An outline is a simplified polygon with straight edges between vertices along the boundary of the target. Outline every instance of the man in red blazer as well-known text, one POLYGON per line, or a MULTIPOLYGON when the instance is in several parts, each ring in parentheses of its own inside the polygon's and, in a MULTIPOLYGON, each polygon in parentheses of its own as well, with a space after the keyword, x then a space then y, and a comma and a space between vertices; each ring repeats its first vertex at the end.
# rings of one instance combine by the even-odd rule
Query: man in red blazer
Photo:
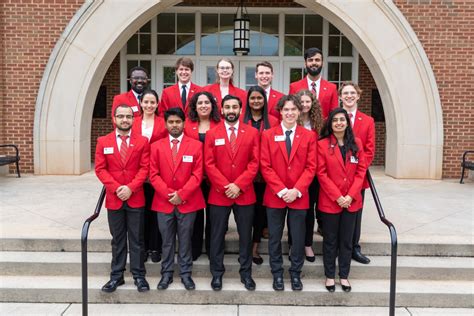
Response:
POLYGON ((129 75, 129 81, 131 85, 131 90, 127 92, 114 96, 112 107, 112 120, 114 123, 114 116, 115 110, 118 106, 123 104, 129 106, 132 110, 135 118, 136 117, 140 116, 139 102, 140 97, 144 90, 148 87, 149 81, 146 69, 140 66, 136 66, 131 69, 129 75))
POLYGON ((124 283, 123 274, 125 270, 127 255, 127 235, 130 252, 130 269, 139 292, 148 291, 149 285, 145 278, 146 271, 144 264, 144 239, 143 235, 144 223, 144 209, 145 201, 143 189, 143 184, 147 177, 149 169, 149 147, 147 138, 135 133, 130 133, 133 121, 133 110, 127 105, 120 105, 115 109, 114 118, 114 123, 116 127, 110 134, 98 138, 95 157, 95 171, 97 176, 106 188, 106 201, 105 205, 108 210, 107 214, 109 226, 112 237, 112 259, 110 280, 102 288, 103 292, 114 292, 116 288, 124 283))
POLYGON ((276 118, 281 121, 280 113, 276 108, 277 103, 284 94, 278 91, 273 89, 271 86, 273 78, 273 67, 271 63, 267 61, 259 62, 256 66, 255 77, 257 81, 258 86, 262 87, 265 91, 267 100, 268 108, 268 113, 276 118))
POLYGON ((205 162, 205 170, 211 185, 208 201, 210 208, 211 238, 210 245, 210 268, 212 275, 211 287, 216 291, 222 289, 222 277, 225 271, 223 262, 224 256, 225 235, 231 208, 233 211, 239 235, 239 256, 241 281, 247 290, 255 290, 256 285, 251 275, 252 261, 252 227, 256 198, 253 185, 253 180, 257 174, 259 163, 259 138, 258 131, 251 126, 239 122, 239 118, 242 108, 242 102, 236 96, 228 95, 222 100, 222 114, 225 120, 216 127, 208 131, 206 135, 204 150, 205 162))
POLYGON ((338 101, 337 86, 334 84, 322 79, 321 74, 323 63, 323 55, 321 50, 313 47, 306 50, 304 54, 305 64, 307 75, 301 80, 291 83, 290 86, 289 94, 294 94, 302 90, 309 90, 317 97, 320 104, 323 117, 327 118, 330 111, 338 106, 338 101))
POLYGON ((284 290, 281 240, 285 223, 285 217, 288 212, 288 224, 290 228, 292 241, 290 274, 291 280, 291 286, 293 290, 302 290, 303 286, 300 276, 304 261, 305 218, 309 205, 309 196, 308 189, 315 175, 316 165, 316 140, 313 132, 296 124, 302 108, 297 97, 292 94, 281 98, 277 106, 280 111, 282 118, 281 124, 263 132, 261 148, 261 173, 267 184, 263 202, 267 209, 269 237, 269 245, 270 265, 273 276, 273 288, 277 291, 284 290))
POLYGON ((154 143, 151 147, 150 174, 150 181, 155 190, 152 206, 152 210, 157 212, 157 219, 162 238, 162 267, 161 271, 162 277, 156 288, 165 289, 173 282, 174 264, 175 242, 177 235, 179 240, 178 257, 181 280, 187 290, 195 290, 195 284, 191 277, 193 263, 192 256, 192 237, 193 227, 196 216, 195 212, 205 207, 205 202, 200 187, 203 174, 202 143, 183 134, 184 129, 185 115, 181 108, 171 108, 165 112, 165 121, 169 136, 154 143))
POLYGON ((201 87, 191 82, 192 75, 194 68, 193 61, 187 57, 180 57, 175 64, 175 71, 178 78, 178 83, 163 90, 162 96, 159 107, 159 112, 162 117, 164 112, 169 109, 175 107, 180 107, 187 116, 188 111, 187 107, 194 94, 202 90, 201 87))
MULTIPOLYGON (((358 110, 358 103, 362 91, 357 84, 350 82, 343 82, 339 90, 339 93, 344 109, 348 112, 351 122, 352 129, 355 137, 359 138, 361 140, 367 164, 367 168, 370 167, 375 155, 375 126, 374 119, 358 110)), ((356 214, 356 222, 353 239, 353 249, 352 258, 356 261, 365 264, 370 263, 370 259, 362 254, 360 244, 359 244, 361 232, 362 208, 361 206, 361 211, 356 214)), ((369 188, 368 182, 365 178, 361 193, 363 200, 365 193, 365 189, 369 188)))

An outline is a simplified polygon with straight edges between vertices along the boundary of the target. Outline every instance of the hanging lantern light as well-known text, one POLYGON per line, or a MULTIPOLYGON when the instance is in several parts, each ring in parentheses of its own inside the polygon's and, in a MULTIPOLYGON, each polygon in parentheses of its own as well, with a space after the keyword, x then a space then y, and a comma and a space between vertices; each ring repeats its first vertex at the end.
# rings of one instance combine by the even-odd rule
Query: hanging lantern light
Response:
POLYGON ((250 19, 248 15, 247 10, 244 6, 244 2, 245 1, 241 0, 240 5, 237 9, 237 11, 234 17, 234 44, 233 48, 234 54, 240 56, 249 54, 250 48, 250 19))

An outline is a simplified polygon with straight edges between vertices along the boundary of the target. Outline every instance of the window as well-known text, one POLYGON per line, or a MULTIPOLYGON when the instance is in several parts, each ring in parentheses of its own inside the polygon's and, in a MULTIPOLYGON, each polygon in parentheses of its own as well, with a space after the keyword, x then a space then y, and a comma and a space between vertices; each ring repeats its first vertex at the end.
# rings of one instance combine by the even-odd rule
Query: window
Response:
POLYGON ((162 13, 157 18, 157 54, 162 55, 195 55, 195 14, 191 13, 162 13))
POLYGON ((285 35, 284 56, 302 56, 305 50, 310 47, 316 47, 323 48, 323 21, 322 17, 318 15, 300 14, 287 14, 285 17, 285 35))
POLYGON ((138 32, 131 37, 127 43, 127 54, 151 54, 151 21, 140 28, 138 32))

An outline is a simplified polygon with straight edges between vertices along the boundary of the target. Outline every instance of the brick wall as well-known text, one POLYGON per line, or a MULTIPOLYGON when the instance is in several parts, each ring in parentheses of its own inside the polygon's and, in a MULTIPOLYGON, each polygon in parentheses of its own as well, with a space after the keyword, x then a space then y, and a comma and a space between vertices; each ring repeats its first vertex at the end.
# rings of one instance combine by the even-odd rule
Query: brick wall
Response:
POLYGON ((396 0, 395 3, 407 19, 417 35, 425 50, 434 72, 439 90, 443 111, 444 132, 443 177, 450 178, 460 176, 460 162, 463 151, 474 148, 474 65, 473 61, 474 51, 473 39, 474 35, 473 23, 474 19, 474 0, 396 0))
POLYGON ((20 167, 22 172, 30 173, 34 172, 33 151, 33 131, 35 104, 39 85, 42 78, 45 66, 49 59, 52 50, 62 32, 84 0, 65 0, 61 1, 41 0, 1 0, 0 5, 1 18, 0 23, 0 34, 2 34, 1 65, 0 71, 2 78, 1 82, 2 99, 0 99, 2 108, 0 126, 2 126, 0 141, 8 143, 13 143, 19 146, 21 157, 20 167))

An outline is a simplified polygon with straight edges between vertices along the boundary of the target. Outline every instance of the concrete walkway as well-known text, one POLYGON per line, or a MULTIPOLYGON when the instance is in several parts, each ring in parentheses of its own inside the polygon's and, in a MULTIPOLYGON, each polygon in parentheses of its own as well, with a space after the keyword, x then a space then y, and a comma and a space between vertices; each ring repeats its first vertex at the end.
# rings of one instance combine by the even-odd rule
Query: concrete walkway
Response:
MULTIPOLYGON (((92 214, 102 186, 92 171, 80 176, 43 176, 25 175, 18 179, 14 175, 0 176, 0 238, 67 239, 79 239, 81 228, 85 219, 92 214)), ((433 243, 442 244, 457 243, 468 244, 473 242, 474 183, 468 179, 462 186, 457 180, 398 180, 384 175, 383 169, 373 169, 372 174, 387 217, 396 226, 400 243, 433 243)), ((380 221, 371 194, 367 191, 364 211, 362 241, 381 242, 389 242, 389 235, 386 227, 380 221)), ((90 238, 103 239, 110 238, 104 209, 100 216, 93 224, 90 231, 90 238)), ((230 230, 235 232, 235 224, 231 221, 230 230)))

